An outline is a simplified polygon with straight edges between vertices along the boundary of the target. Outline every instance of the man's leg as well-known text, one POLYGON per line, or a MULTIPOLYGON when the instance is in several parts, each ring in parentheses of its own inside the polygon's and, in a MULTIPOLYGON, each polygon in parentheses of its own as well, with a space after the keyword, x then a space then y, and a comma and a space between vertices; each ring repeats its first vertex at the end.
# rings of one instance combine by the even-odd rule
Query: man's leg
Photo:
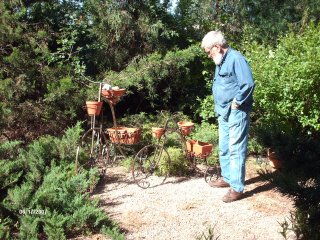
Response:
POLYGON ((229 127, 228 122, 220 116, 218 117, 219 127, 219 157, 221 169, 221 173, 224 179, 227 183, 230 183, 230 162, 229 143, 229 127))
POLYGON ((230 131, 229 135, 230 137, 229 147, 230 155, 230 178, 229 182, 231 186, 231 188, 237 192, 243 192, 244 188, 245 174, 245 164, 247 152, 248 137, 249 121, 249 117, 247 113, 243 111, 235 109, 237 110, 232 110, 228 120, 230 131))

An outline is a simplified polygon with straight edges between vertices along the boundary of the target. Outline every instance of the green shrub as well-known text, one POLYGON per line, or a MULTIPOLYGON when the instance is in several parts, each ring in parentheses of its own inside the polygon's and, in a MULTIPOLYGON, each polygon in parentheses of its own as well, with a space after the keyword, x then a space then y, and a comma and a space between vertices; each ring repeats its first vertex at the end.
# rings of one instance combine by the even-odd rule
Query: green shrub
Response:
POLYGON ((208 90, 204 87, 205 83, 202 78, 202 70, 203 66, 202 59, 203 53, 198 44, 194 44, 184 49, 176 49, 172 51, 168 51, 164 54, 157 52, 152 53, 143 57, 135 58, 127 65, 125 69, 120 72, 110 71, 106 74, 106 79, 111 79, 113 84, 128 89, 127 98, 130 102, 127 106, 130 112, 144 111, 153 113, 158 110, 167 109, 174 112, 178 111, 182 111, 187 114, 192 115, 197 113, 199 103, 193 100, 200 96, 205 96, 208 90))
MULTIPOLYGON (((252 68, 256 84, 254 96, 255 101, 253 115, 254 132, 258 142, 267 147, 271 147, 279 156, 284 166, 281 175, 281 179, 276 179, 273 175, 272 180, 281 192, 294 198, 297 209, 292 215, 290 228, 294 231, 299 239, 319 239, 319 204, 320 199, 319 188, 319 134, 320 124, 319 119, 320 113, 319 109, 320 97, 320 67, 319 62, 320 52, 319 48, 320 40, 320 26, 312 23, 297 33, 290 33, 281 38, 277 47, 261 46, 255 45, 247 52, 252 68)), ((286 227, 286 223, 282 226, 286 227)))
POLYGON ((259 141, 257 136, 249 134, 248 145, 248 154, 261 155, 265 155, 266 153, 265 149, 266 149, 259 141))
MULTIPOLYGON (((10 239, 10 229, 13 223, 12 219, 8 218, 10 217, 4 218, 2 218, 4 217, 0 215, 0 220, 1 218, 0 225, 0 239, 10 239)), ((1 210, 0 212, 1 214, 1 210)))
POLYGON ((106 235, 111 237, 114 240, 125 240, 125 239, 124 235, 119 233, 120 232, 119 227, 115 226, 113 228, 104 226, 101 228, 101 232, 106 235))
POLYGON ((203 122, 209 122, 215 120, 216 120, 216 118, 214 110, 214 104, 213 95, 211 94, 209 95, 208 95, 202 100, 198 98, 199 103, 200 102, 199 110, 199 115, 202 119, 203 122))
POLYGON ((170 175, 177 176, 186 176, 184 175, 188 174, 188 167, 187 160, 181 148, 171 147, 167 148, 167 150, 170 157, 170 161, 171 160, 169 169, 170 175))
POLYGON ((273 48, 266 46, 253 45, 251 49, 246 54, 250 61, 256 85, 254 96, 255 101, 254 108, 255 119, 265 122, 275 122, 283 126, 287 125, 292 126, 296 125, 301 126, 310 131, 315 132, 320 130, 320 123, 319 121, 320 111, 318 107, 320 103, 320 96, 319 92, 320 86, 320 64, 318 60, 320 57, 319 43, 320 45, 320 25, 315 25, 311 24, 301 33, 296 34, 291 33, 281 38, 277 47, 273 48))
POLYGON ((7 219, 3 222, 0 222, 0 236, 7 238, 12 236, 13 232, 18 232, 21 239, 37 239, 39 235, 44 234, 50 239, 65 239, 70 235, 74 235, 81 233, 95 232, 102 228, 115 227, 103 210, 99 206, 99 201, 91 199, 88 191, 96 185, 99 178, 99 171, 95 168, 88 170, 83 169, 76 175, 74 162, 76 145, 82 131, 79 123, 75 127, 67 130, 65 135, 60 139, 48 136, 43 137, 27 146, 24 150, 20 150, 16 159, 6 159, 0 161, 1 165, 0 172, 1 194, 0 215, 1 219, 7 219), (14 225, 9 225, 10 222, 18 222, 14 225))
POLYGON ((196 126, 193 132, 191 133, 190 138, 201 141, 210 143, 214 145, 215 147, 218 146, 219 137, 218 134, 218 127, 215 125, 204 122, 201 124, 196 126))

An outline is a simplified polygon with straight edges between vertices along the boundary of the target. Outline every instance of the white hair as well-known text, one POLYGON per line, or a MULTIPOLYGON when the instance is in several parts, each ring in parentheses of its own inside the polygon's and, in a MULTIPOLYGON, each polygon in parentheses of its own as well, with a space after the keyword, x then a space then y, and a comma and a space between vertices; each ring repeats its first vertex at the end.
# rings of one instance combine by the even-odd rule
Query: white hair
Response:
POLYGON ((219 45, 224 48, 228 47, 227 43, 221 31, 211 31, 207 33, 202 40, 201 46, 202 48, 206 48, 210 49, 211 48, 215 45, 219 45))

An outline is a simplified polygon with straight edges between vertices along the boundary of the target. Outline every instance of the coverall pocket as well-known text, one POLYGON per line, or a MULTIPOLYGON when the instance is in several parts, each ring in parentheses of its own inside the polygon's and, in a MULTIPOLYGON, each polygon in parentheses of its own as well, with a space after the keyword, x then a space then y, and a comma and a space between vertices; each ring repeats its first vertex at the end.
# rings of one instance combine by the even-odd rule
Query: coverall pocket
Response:
POLYGON ((247 116, 247 113, 241 110, 237 109, 231 109, 231 110, 228 121, 229 125, 229 127, 234 127, 239 126, 242 122, 246 120, 247 116))

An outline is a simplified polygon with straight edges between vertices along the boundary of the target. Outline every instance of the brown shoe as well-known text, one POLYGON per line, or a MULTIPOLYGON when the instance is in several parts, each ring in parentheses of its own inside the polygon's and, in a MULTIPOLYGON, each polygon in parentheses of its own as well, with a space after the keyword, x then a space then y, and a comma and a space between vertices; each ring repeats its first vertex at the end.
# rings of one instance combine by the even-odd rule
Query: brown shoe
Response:
POLYGON ((223 178, 221 178, 215 181, 211 181, 207 184, 210 184, 208 185, 212 187, 221 188, 230 187, 230 184, 223 180, 223 178))
POLYGON ((223 200, 222 198, 223 202, 228 203, 241 199, 241 198, 243 194, 242 192, 238 192, 231 188, 230 188, 227 193, 223 198, 223 200))

